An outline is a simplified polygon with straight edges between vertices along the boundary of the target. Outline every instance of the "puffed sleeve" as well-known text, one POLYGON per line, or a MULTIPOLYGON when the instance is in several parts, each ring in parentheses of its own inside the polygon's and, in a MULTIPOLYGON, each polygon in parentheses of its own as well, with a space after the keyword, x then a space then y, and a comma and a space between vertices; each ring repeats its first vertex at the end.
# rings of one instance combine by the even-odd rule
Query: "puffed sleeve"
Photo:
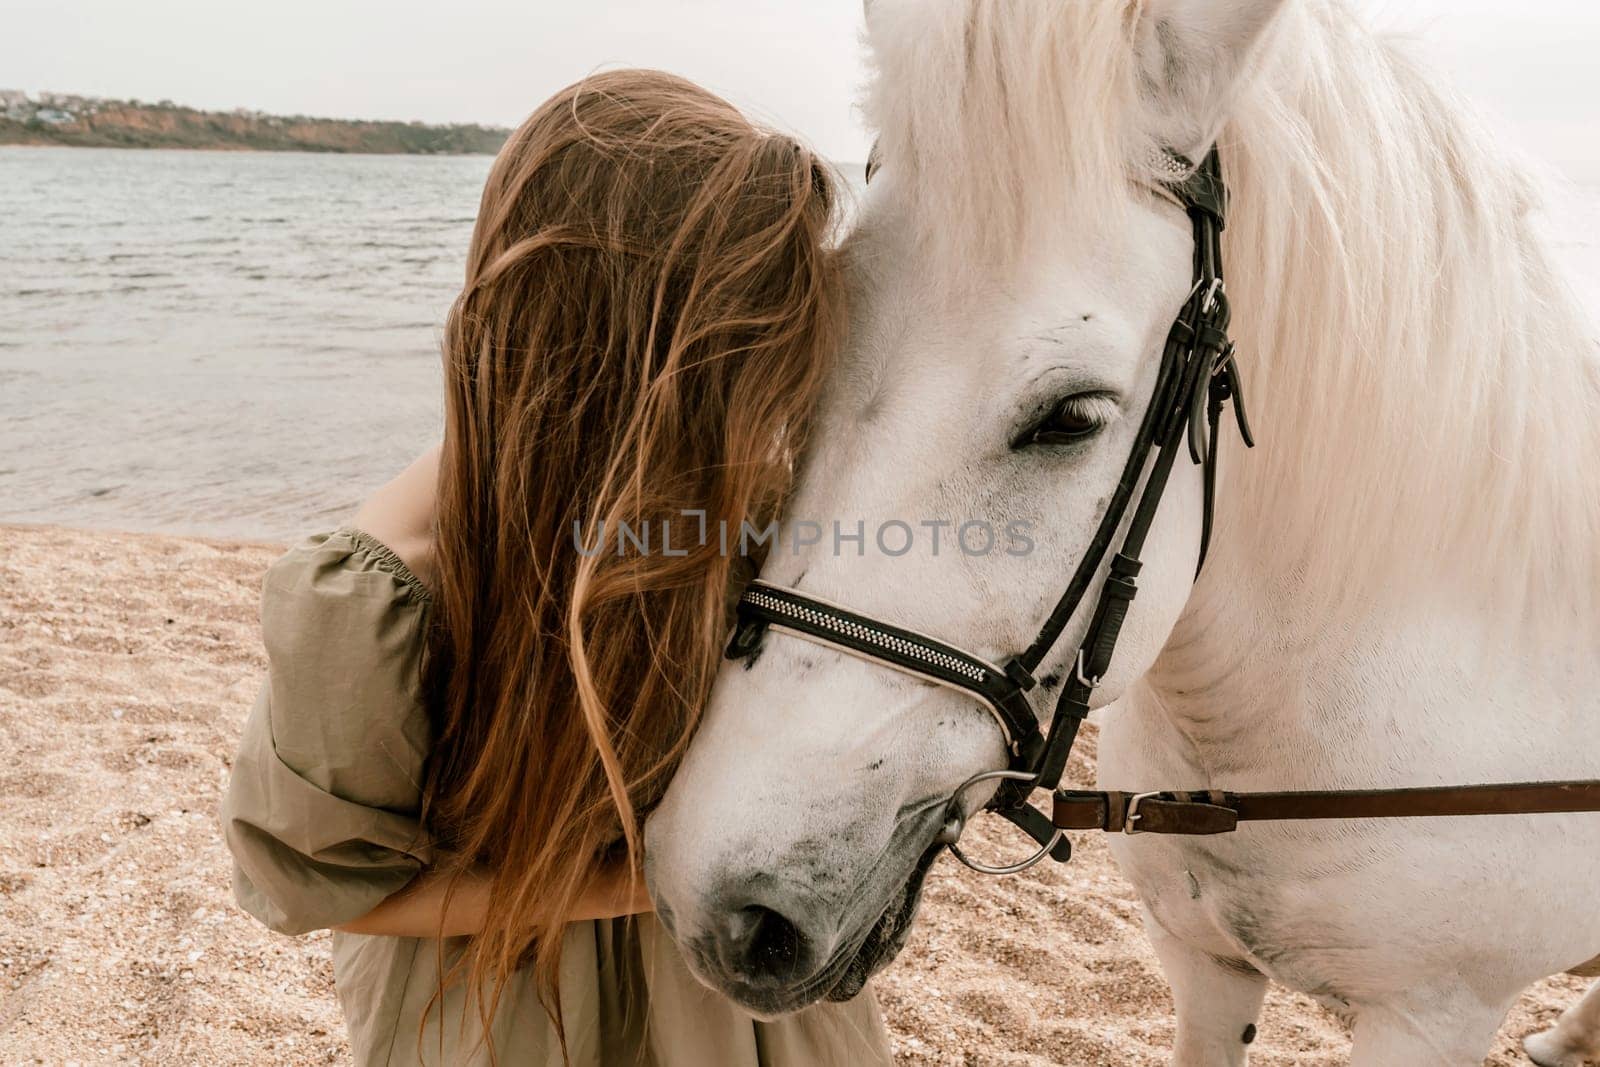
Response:
POLYGON ((421 697, 420 671, 430 605, 429 592, 391 550, 363 532, 342 529, 304 542, 268 569, 263 590, 262 627, 269 663, 267 679, 246 724, 222 809, 223 834, 234 859, 233 884, 237 903, 271 929, 293 935, 355 920, 408 883, 431 858, 431 849, 418 818, 424 761, 430 745, 429 721, 421 697))

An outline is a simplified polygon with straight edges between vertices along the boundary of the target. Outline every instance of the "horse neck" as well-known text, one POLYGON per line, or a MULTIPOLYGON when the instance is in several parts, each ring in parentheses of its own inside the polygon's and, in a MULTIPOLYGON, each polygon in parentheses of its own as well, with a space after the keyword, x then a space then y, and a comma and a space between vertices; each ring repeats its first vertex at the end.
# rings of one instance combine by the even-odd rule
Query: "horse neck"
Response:
POLYGON ((1600 396, 1600 362, 1589 326, 1551 267, 1530 219, 1535 188, 1427 72, 1365 29, 1337 3, 1294 9, 1256 90, 1246 94, 1222 142, 1234 196, 1226 247, 1236 337, 1259 447, 1248 454, 1225 438, 1214 553, 1153 680, 1198 690, 1271 689, 1267 673, 1361 657, 1390 630, 1413 628, 1431 612, 1489 645, 1545 639, 1552 631, 1592 641, 1600 626, 1600 499, 1576 473, 1600 468, 1600 436, 1592 427, 1600 396), (1269 638, 1281 656, 1247 655, 1269 638))

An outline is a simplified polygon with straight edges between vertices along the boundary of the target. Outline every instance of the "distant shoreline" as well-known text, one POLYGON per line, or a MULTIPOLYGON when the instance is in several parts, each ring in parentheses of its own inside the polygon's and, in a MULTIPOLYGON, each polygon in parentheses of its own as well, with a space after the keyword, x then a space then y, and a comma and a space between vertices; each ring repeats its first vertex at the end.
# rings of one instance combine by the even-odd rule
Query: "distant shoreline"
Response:
POLYGON ((228 112, 204 111, 164 101, 156 104, 49 93, 34 95, 0 89, 0 145, 241 151, 286 151, 331 154, 436 155, 491 155, 497 153, 511 133, 508 129, 472 124, 431 125, 418 122, 371 121, 271 115, 242 109, 228 112))
POLYGON ((56 149, 85 150, 183 152, 212 153, 222 155, 271 155, 275 154, 337 156, 419 156, 444 159, 489 157, 497 153, 489 151, 398 151, 297 148, 259 148, 227 145, 157 144, 105 144, 65 143, 57 141, 9 141, 0 134, 0 150, 49 150, 56 149))

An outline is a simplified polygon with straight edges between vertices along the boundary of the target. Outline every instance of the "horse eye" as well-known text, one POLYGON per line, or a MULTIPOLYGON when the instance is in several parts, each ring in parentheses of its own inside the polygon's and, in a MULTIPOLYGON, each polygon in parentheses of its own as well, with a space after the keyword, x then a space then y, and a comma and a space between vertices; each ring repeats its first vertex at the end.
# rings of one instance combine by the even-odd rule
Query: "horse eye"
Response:
POLYGON ((1050 409, 1043 418, 1013 443, 1013 448, 1023 448, 1035 445, 1061 445, 1081 442, 1099 433, 1117 416, 1117 404, 1113 398, 1103 393, 1084 393, 1067 397, 1050 409))

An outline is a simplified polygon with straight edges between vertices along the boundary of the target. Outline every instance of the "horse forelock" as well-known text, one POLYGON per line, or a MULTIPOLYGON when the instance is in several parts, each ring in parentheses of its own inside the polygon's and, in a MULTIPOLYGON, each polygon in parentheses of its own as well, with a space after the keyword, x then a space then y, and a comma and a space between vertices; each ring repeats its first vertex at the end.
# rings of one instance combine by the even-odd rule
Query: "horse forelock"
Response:
POLYGON ((869 124, 877 133, 883 180, 893 185, 898 208, 931 257, 957 271, 1008 260, 1038 226, 1058 226, 1068 218, 1103 218, 1126 203, 1129 175, 1152 157, 1140 135, 1138 78, 1128 0, 1016 4, 1000 0, 930 3, 909 0, 874 0, 867 35, 874 72, 863 107, 869 124))

